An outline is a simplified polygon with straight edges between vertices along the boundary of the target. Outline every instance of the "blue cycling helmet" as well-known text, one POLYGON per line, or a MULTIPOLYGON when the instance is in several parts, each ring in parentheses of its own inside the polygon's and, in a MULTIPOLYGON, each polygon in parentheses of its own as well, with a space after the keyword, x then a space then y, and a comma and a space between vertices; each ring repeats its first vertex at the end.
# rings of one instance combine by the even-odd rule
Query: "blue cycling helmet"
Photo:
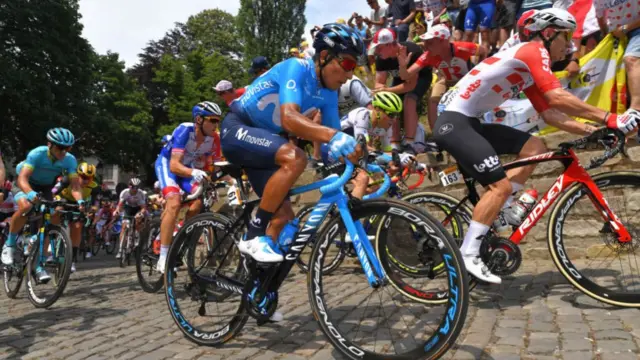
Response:
POLYGON ((192 108, 192 115, 194 119, 197 116, 221 116, 222 114, 220 107, 216 104, 212 102, 208 101, 204 101, 199 103, 192 108))
POLYGON ((167 144, 172 139, 172 135, 164 135, 161 139, 161 143, 163 144, 167 144))
POLYGON ((75 138, 73 134, 68 130, 64 128, 52 128, 47 133, 47 140, 52 143, 57 145, 64 146, 72 146, 75 142, 75 138))
POLYGON ((315 35, 313 45, 317 57, 322 50, 328 50, 335 55, 342 54, 348 54, 354 56, 360 65, 365 64, 367 58, 366 51, 366 47, 362 38, 359 34, 347 25, 335 23, 330 23, 324 25, 315 35))

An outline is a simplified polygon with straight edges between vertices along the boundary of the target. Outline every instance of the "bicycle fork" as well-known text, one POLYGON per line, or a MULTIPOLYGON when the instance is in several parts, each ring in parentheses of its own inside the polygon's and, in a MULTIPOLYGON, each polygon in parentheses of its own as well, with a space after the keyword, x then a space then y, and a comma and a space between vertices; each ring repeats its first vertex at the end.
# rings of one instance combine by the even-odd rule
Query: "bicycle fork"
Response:
POLYGON ((345 226, 351 238, 355 249, 368 281, 371 287, 376 288, 386 283, 386 274, 377 256, 361 222, 359 221, 354 221, 348 208, 348 200, 345 198, 339 198, 336 203, 345 226))
POLYGON ((617 240, 621 243, 628 243, 632 241, 632 237, 628 230, 611 208, 597 185, 594 181, 587 181, 582 184, 587 188, 589 197, 596 209, 600 210, 600 214, 611 230, 617 234, 617 240))

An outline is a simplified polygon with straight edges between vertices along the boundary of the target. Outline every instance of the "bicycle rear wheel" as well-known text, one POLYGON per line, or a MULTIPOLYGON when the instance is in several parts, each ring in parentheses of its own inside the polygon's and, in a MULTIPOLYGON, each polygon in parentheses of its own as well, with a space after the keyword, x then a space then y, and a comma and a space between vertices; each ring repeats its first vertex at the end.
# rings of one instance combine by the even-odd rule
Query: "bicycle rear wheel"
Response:
POLYGON ((548 223, 548 244, 552 259, 562 274, 573 286, 586 295, 601 302, 621 307, 640 307, 640 261, 636 254, 640 255, 640 218, 638 214, 640 207, 640 172, 624 172, 601 173, 592 177, 612 210, 621 221, 632 236, 632 240, 627 243, 619 242, 609 222, 604 220, 591 191, 583 184, 575 184, 564 192, 553 209, 548 223))
POLYGON ((27 262, 27 290, 28 298, 35 307, 40 308, 47 308, 54 304, 64 291, 71 273, 72 255, 72 243, 66 232, 62 227, 51 224, 48 225, 49 251, 53 257, 53 262, 50 263, 40 264, 40 239, 33 244, 34 249, 30 255, 27 262), (41 283, 37 278, 35 272, 37 266, 44 266, 52 278, 46 283, 41 283))
POLYGON ((151 293, 157 292, 163 287, 163 275, 155 270, 159 257, 159 253, 155 253, 153 245, 156 237, 159 237, 161 220, 160 218, 154 218, 149 225, 141 235, 141 240, 136 252, 136 271, 141 288, 146 292, 151 293))
POLYGON ((189 219, 175 236, 168 255, 164 280, 166 285, 165 294, 170 312, 176 324, 188 339, 200 345, 219 345, 229 340, 245 325, 249 316, 244 309, 243 291, 247 275, 235 242, 239 240, 231 231, 233 220, 223 215, 215 213, 204 213, 189 219))
MULTIPOLYGON (((376 215, 382 217, 374 231, 377 238, 390 238, 389 243, 406 235, 407 229, 413 227, 440 245, 436 248, 446 265, 438 277, 431 279, 427 285, 447 297, 444 304, 431 307, 408 298, 387 283, 376 289, 371 288, 363 274, 351 271, 342 275, 339 282, 329 282, 330 286, 325 287, 324 274, 321 270, 326 257, 326 251, 343 222, 340 217, 334 218, 320 230, 312 253, 308 289, 312 310, 322 330, 337 350, 349 359, 435 359, 443 355, 454 343, 463 327, 469 303, 468 288, 468 278, 457 246, 436 219, 404 202, 379 199, 355 203, 350 210, 354 221, 362 221, 376 215), (371 307, 376 303, 380 303, 378 310, 371 307)), ((387 273, 387 277, 393 277, 394 273, 387 273)), ((416 251, 412 248, 406 251, 416 251)))

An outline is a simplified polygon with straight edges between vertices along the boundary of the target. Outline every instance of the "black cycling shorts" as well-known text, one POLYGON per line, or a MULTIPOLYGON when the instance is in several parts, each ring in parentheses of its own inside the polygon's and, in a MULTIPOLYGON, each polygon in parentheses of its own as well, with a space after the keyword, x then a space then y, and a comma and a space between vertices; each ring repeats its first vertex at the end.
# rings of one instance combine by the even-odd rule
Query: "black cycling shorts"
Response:
POLYGON ((458 112, 446 111, 437 118, 433 139, 440 147, 448 152, 457 160, 459 168, 467 176, 472 177, 484 186, 490 185, 507 177, 499 159, 498 155, 509 154, 517 155, 532 135, 510 127, 498 124, 483 124, 476 118, 469 117, 458 112))
POLYGON ((124 214, 127 216, 135 217, 136 214, 141 211, 141 207, 137 206, 136 207, 125 204, 124 207, 124 214))

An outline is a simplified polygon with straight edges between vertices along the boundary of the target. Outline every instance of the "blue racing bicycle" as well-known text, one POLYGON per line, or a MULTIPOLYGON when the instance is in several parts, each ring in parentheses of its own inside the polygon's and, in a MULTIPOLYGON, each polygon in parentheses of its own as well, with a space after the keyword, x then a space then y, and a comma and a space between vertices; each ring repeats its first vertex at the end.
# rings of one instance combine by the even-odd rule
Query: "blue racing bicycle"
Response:
MULTIPOLYGON (((304 224, 295 219, 287 225, 296 227, 293 236, 283 236, 287 231, 282 232, 278 241, 286 260, 277 264, 262 264, 240 254, 236 245, 244 233, 252 212, 260 200, 242 201, 243 211, 237 218, 215 213, 201 214, 187 221, 176 236, 168 255, 165 278, 166 299, 173 319, 188 339, 202 345, 220 345, 232 339, 246 324, 250 316, 256 318, 258 326, 268 322, 278 306, 278 291, 310 239, 315 237, 307 282, 309 298, 314 317, 329 340, 340 353, 351 359, 438 359, 453 345, 463 326, 468 306, 468 281, 457 245, 436 219, 410 204, 392 199, 372 199, 387 191, 390 182, 388 176, 378 191, 362 200, 353 199, 344 191, 344 185, 351 177, 355 166, 348 162, 341 176, 333 175, 315 183, 290 190, 290 196, 318 189, 323 195, 304 224), (443 294, 449 300, 441 304, 430 306, 410 299, 388 284, 394 275, 385 272, 385 268, 393 270, 381 263, 361 222, 374 216, 382 219, 367 231, 390 243, 418 231, 434 244, 433 249, 446 266, 424 286, 431 286, 426 292, 443 294), (361 266, 342 276, 324 279, 322 270, 329 246, 340 226, 347 229, 361 266), (334 206, 341 215, 321 226, 334 206)), ((242 169, 229 164, 215 175, 219 178, 228 174, 240 181, 242 169)), ((380 171, 379 166, 362 164, 370 171, 380 171)))

